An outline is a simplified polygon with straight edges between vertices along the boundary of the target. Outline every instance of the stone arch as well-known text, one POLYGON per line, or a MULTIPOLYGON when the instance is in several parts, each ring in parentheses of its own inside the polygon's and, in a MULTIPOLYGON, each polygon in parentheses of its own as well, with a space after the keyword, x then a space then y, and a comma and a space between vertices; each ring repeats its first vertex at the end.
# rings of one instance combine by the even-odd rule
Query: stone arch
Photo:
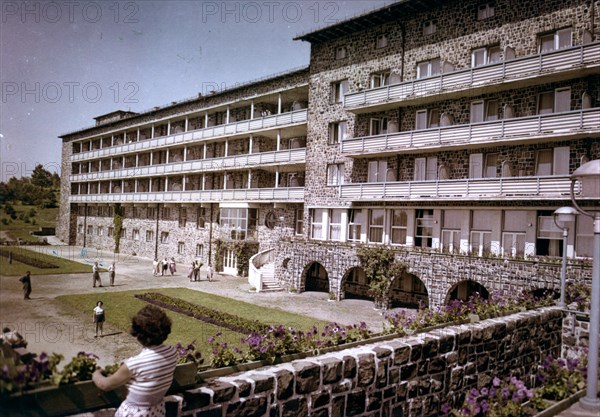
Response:
POLYGON ((341 282, 341 298, 350 299, 360 299, 373 301, 373 297, 369 293, 369 283, 364 270, 362 267, 357 266, 349 269, 344 275, 341 282))
POLYGON ((405 307, 417 307, 421 305, 425 307, 429 307, 429 296, 427 288, 424 281, 414 274, 405 271, 402 276, 394 280, 390 288, 389 299, 390 308, 405 307))
POLYGON ((448 292, 446 298, 445 302, 447 303, 452 300, 459 299, 464 301, 468 300, 471 296, 477 292, 482 298, 487 299, 489 298, 489 291, 481 284, 473 280, 464 280, 458 282, 451 287, 448 292))
POLYGON ((328 274, 326 270, 322 264, 318 262, 311 262, 304 270, 303 275, 304 287, 304 291, 314 291, 330 293, 330 288, 328 274))

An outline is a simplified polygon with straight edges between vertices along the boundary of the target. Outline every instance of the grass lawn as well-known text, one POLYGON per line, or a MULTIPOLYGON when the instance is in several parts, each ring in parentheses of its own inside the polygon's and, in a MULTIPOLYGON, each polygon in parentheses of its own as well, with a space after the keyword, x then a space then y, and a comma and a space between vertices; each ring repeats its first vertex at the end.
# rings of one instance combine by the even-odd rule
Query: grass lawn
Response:
MULTIPOLYGON (((31 258, 41 260, 59 266, 59 268, 39 268, 14 260, 10 265, 7 257, 0 256, 0 271, 3 276, 18 276, 22 275, 29 270, 34 275, 64 274, 77 273, 91 273, 91 265, 87 265, 82 263, 72 261, 56 256, 29 250, 22 246, 20 247, 3 247, 4 250, 8 250, 14 253, 21 254, 31 258)), ((53 248, 48 247, 49 254, 53 248)))
POLYGON ((41 208, 34 206, 19 205, 15 204, 13 206, 17 214, 17 218, 13 220, 3 210, 0 213, 0 221, 6 220, 9 224, 2 224, 1 229, 6 232, 14 241, 18 238, 24 241, 33 242, 39 242, 38 238, 30 235, 30 232, 39 230, 40 227, 55 227, 59 209, 57 208, 41 208), (35 210, 35 215, 32 219, 27 222, 19 219, 19 216, 30 212, 31 210, 35 210))
MULTIPOLYGON (((105 304, 107 323, 117 327, 123 331, 128 332, 130 327, 131 319, 139 309, 143 307, 146 303, 133 297, 133 295, 148 292, 158 292, 167 295, 212 308, 219 309, 252 320, 257 320, 269 324, 284 324, 307 330, 315 324, 321 328, 327 323, 325 322, 283 311, 258 306, 215 295, 182 288, 164 288, 108 293, 102 294, 101 300, 105 304)), ((179 342, 188 343, 194 340, 198 341, 197 348, 201 351, 206 363, 210 360, 211 352, 206 340, 221 330, 224 340, 237 345, 244 335, 179 314, 168 311, 168 315, 173 321, 172 332, 166 343, 173 344, 179 342)), ((59 301, 82 313, 85 319, 92 320, 92 310, 99 298, 98 294, 79 294, 75 295, 65 295, 57 297, 59 301)))

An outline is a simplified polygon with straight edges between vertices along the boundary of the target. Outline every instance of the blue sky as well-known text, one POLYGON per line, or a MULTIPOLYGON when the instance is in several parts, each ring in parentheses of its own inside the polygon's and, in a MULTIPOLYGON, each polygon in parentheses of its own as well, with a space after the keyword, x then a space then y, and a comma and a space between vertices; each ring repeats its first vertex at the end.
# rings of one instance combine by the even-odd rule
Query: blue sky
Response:
POLYGON ((309 43, 292 40, 295 36, 391 3, 391 0, 301 1, 276 0, 240 1, 56 1, 2 1, 0 28, 0 76, 2 88, 0 106, 0 145, 1 181, 6 181, 12 176, 29 176, 38 162, 52 172, 60 170, 61 142, 58 135, 93 125, 93 117, 119 109, 141 111, 206 92, 215 86, 226 87, 308 64, 310 48, 309 43))

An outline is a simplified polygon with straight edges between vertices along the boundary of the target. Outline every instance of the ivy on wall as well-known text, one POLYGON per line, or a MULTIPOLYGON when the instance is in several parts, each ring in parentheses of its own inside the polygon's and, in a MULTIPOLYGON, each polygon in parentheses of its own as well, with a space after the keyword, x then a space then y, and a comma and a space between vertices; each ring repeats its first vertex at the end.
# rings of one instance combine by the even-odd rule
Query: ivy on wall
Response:
POLYGON ((120 239, 122 231, 123 225, 122 209, 121 204, 117 203, 114 208, 113 221, 114 230, 113 233, 113 237, 115 244, 114 253, 119 253, 120 249, 120 239))
POLYGON ((215 269, 218 273, 223 271, 223 260, 226 249, 234 252, 237 259, 237 275, 244 277, 248 276, 250 258, 258 252, 258 243, 254 242, 240 241, 224 241, 219 239, 215 241, 215 269))
POLYGON ((369 293, 374 299, 376 306, 387 310, 389 303, 389 294, 392 283, 398 279, 402 279, 402 275, 407 271, 407 267, 406 263, 398 261, 395 257, 395 252, 388 248, 377 246, 379 247, 360 246, 357 251, 357 255, 364 270, 369 284, 369 293))

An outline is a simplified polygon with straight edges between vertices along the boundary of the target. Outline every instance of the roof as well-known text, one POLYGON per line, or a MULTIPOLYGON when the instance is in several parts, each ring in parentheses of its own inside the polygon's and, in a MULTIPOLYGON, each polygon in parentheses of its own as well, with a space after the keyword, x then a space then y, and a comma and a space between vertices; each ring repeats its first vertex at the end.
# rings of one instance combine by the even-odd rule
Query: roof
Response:
POLYGON ((442 5, 445 2, 441 0, 401 0, 397 2, 350 18, 329 26, 297 36, 293 39, 317 43, 332 40, 344 36, 353 34, 360 31, 392 21, 398 20, 414 13, 430 10, 435 7, 442 5))
POLYGON ((108 118, 111 117, 119 115, 122 116, 137 115, 137 113, 129 111, 121 110, 117 110, 112 112, 95 117, 94 118, 95 120, 108 118))

